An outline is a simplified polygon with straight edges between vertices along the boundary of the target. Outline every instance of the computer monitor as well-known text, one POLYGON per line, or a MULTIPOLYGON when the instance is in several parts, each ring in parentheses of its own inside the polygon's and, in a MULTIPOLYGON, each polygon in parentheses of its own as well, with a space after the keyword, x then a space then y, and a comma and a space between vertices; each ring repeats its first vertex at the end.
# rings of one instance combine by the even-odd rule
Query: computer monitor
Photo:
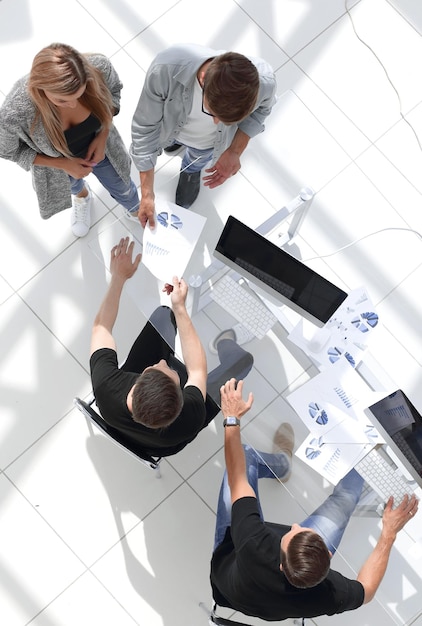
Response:
POLYGON ((310 321, 320 327, 326 323, 346 298, 347 294, 288 253, 232 216, 229 216, 215 249, 214 256, 251 281, 252 285, 257 286, 278 305, 285 304, 310 321))
POLYGON ((365 411, 369 418, 415 481, 422 487, 422 417, 415 407, 402 390, 398 389, 369 407, 365 411))

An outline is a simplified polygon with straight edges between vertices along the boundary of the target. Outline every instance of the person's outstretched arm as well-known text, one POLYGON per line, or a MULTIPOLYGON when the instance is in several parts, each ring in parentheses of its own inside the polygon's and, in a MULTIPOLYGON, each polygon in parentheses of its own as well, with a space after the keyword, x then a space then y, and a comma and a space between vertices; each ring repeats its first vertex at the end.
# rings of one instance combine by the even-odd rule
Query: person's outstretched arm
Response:
POLYGON ((144 229, 148 222, 150 229, 155 229, 155 204, 154 181, 154 168, 147 171, 140 172, 140 182, 141 198, 138 213, 138 218, 141 224, 144 229))
POLYGON ((175 317, 181 345, 183 359, 188 375, 186 386, 193 385, 199 388, 205 400, 206 396, 207 365, 205 352, 191 319, 186 309, 186 300, 188 288, 185 281, 175 276, 173 279, 173 288, 171 292, 171 297, 172 307, 175 317))
POLYGON ((416 513, 418 509, 418 501, 414 495, 410 498, 406 495, 399 506, 393 510, 393 499, 391 496, 385 508, 383 516, 383 525, 380 537, 374 549, 360 570, 357 579, 363 585, 365 594, 364 603, 370 602, 373 598, 382 580, 386 570, 391 550, 397 535, 397 534, 416 513))
POLYGON ((113 247, 111 251, 110 266, 111 278, 108 289, 94 321, 91 338, 91 355, 97 350, 101 348, 107 348, 116 349, 115 343, 112 332, 118 313, 121 294, 125 283, 136 272, 142 256, 139 253, 132 262, 132 257, 134 245, 133 240, 129 245, 129 237, 121 239, 119 243, 113 247))
MULTIPOLYGON (((232 502, 233 503, 238 499, 247 496, 257 497, 249 483, 247 477, 245 456, 241 441, 240 426, 226 426, 224 429, 224 443, 226 467, 232 502)), ((242 399, 243 380, 237 382, 235 378, 232 378, 221 387, 221 407, 224 418, 233 417, 239 419, 251 408, 253 401, 253 396, 250 392, 247 402, 242 399)))

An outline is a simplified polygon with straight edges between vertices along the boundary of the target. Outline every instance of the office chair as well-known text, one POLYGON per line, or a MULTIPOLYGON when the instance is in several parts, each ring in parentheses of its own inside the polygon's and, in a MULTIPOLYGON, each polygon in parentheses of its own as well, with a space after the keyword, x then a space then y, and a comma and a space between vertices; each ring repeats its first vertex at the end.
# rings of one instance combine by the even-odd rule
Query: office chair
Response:
POLYGON ((74 404, 78 409, 87 419, 89 423, 93 424, 101 431, 114 441, 116 445, 128 452, 138 460, 154 471, 157 478, 161 477, 160 467, 161 457, 154 457, 146 453, 136 442, 126 439, 118 430, 106 423, 99 413, 93 407, 95 399, 92 393, 88 401, 84 401, 78 397, 74 397, 74 404))
MULTIPOLYGON (((216 612, 217 608, 217 604, 215 602, 210 612, 205 604, 201 602, 199 606, 204 609, 208 616, 208 620, 209 626, 252 626, 243 622, 240 622, 218 616, 216 612)), ((305 626, 305 621, 304 617, 299 619, 294 619, 293 624, 299 626, 305 626)))
MULTIPOLYGON (((112 439, 114 443, 122 448, 127 452, 131 453, 135 458, 154 471, 157 478, 161 477, 160 467, 161 457, 152 456, 147 453, 135 442, 126 438, 116 429, 108 424, 102 417, 93 407, 95 400, 94 396, 92 392, 86 402, 78 397, 74 397, 74 405, 78 408, 91 424, 93 424, 106 435, 112 439)), ((205 402, 206 416, 206 424, 209 424, 220 411, 220 407, 211 396, 207 393, 205 402)), ((183 364, 176 363, 180 377, 184 384, 187 379, 187 374, 183 364)))
POLYGON ((251 626, 245 623, 232 620, 218 616, 216 612, 218 604, 214 603, 211 611, 207 608, 205 604, 201 602, 199 607, 203 608, 208 615, 208 620, 209 626, 215 625, 218 626, 251 626))

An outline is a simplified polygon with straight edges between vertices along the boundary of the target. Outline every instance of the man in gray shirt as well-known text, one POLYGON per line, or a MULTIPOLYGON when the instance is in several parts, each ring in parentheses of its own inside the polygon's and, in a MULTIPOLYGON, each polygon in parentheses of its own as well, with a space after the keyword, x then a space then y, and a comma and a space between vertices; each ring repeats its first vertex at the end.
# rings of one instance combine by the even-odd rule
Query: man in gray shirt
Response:
POLYGON ((176 196, 176 203, 186 208, 190 207, 197 198, 200 187, 200 171, 212 160, 212 165, 207 169, 204 184, 212 188, 219 186, 240 170, 240 156, 246 148, 250 139, 264 130, 264 122, 276 100, 276 81, 271 67, 262 59, 248 58, 238 53, 219 51, 192 44, 182 44, 171 47, 157 55, 148 70, 142 92, 133 118, 131 156, 140 174, 141 196, 138 218, 143 227, 148 222, 152 228, 155 224, 154 170, 157 158, 164 148, 168 153, 185 146, 176 196))

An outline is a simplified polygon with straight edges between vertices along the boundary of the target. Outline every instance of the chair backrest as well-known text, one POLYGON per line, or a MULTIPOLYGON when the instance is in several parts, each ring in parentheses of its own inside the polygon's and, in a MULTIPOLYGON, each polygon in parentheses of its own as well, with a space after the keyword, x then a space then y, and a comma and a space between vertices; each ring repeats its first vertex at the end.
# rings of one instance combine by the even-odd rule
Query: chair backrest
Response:
POLYGON ((93 407, 94 397, 89 403, 75 396, 74 401, 74 405, 83 413, 85 417, 105 434, 111 438, 115 444, 122 448, 133 455, 145 465, 156 471, 156 476, 160 478, 160 465, 161 457, 154 457, 148 454, 134 442, 125 439, 118 430, 107 424, 98 412, 93 407))
MULTIPOLYGON (((209 609, 206 609, 205 604, 201 602, 200 605, 203 609, 207 611, 208 615, 209 622, 209 626, 215 625, 218 626, 252 626, 243 622, 240 622, 218 616, 216 612, 217 610, 217 604, 214 602, 213 607, 210 612, 209 609)), ((299 626, 305 626, 305 621, 304 617, 299 619, 294 619, 292 624, 299 626)))

